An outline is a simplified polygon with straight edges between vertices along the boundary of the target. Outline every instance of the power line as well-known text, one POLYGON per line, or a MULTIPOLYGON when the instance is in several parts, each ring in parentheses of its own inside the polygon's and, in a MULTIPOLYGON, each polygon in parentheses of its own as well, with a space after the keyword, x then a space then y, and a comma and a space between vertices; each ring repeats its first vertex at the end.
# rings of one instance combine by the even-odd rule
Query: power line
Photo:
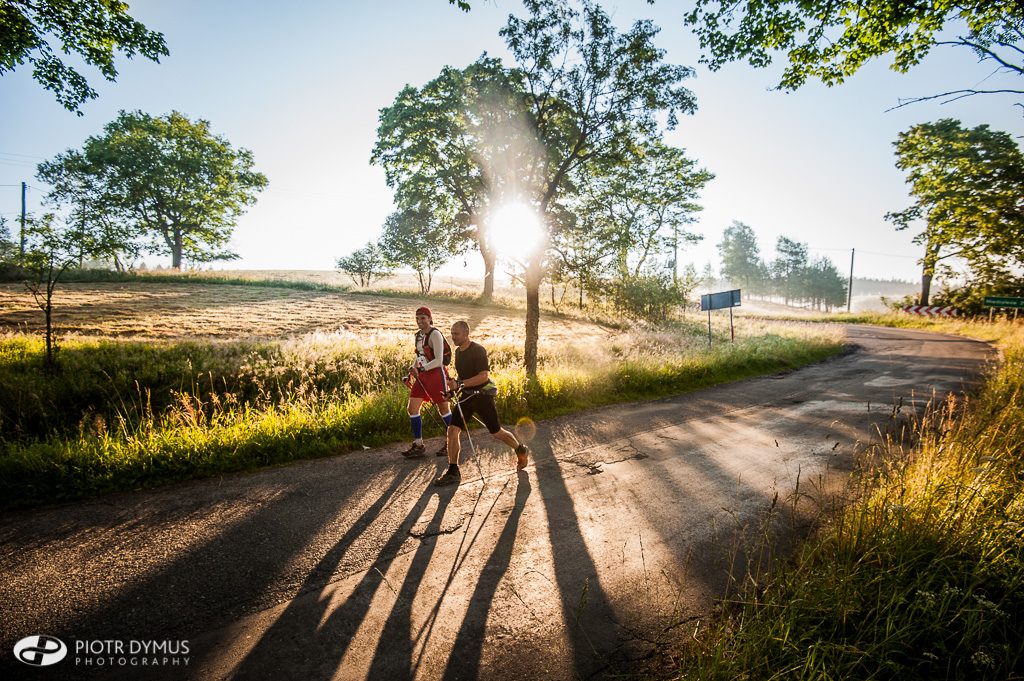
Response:
MULTIPOLYGON (((861 250, 861 254, 867 254, 879 256, 899 258, 910 259, 918 259, 918 256, 913 256, 883 253, 861 250)), ((808 250, 821 251, 829 251, 844 252, 852 250, 851 248, 821 248, 808 246, 808 250)))
POLYGON ((30 155, 22 154, 11 152, 0 151, 0 155, 12 156, 26 158, 30 159, 43 160, 43 158, 41 157, 30 155))
POLYGON ((908 259, 912 259, 916 260, 919 259, 918 256, 913 256, 883 253, 867 251, 861 251, 864 253, 879 256, 899 258, 908 259))

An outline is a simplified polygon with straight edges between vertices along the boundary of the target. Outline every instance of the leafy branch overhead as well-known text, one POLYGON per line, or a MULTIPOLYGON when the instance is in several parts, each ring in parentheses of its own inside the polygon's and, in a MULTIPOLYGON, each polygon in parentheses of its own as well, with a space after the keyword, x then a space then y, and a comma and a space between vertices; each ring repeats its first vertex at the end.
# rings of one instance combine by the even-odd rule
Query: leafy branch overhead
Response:
POLYGON ((46 89, 54 92, 57 101, 67 109, 81 115, 80 105, 98 96, 84 75, 63 60, 62 56, 76 56, 86 64, 97 68, 106 80, 115 82, 118 72, 114 62, 117 50, 129 58, 139 54, 156 62, 169 54, 163 34, 148 29, 127 13, 128 5, 117 0, 3 0, 0 4, 0 76, 28 63, 33 67, 33 78, 46 89))
MULTIPOLYGON (((871 59, 891 54, 893 70, 904 73, 922 61, 936 45, 955 46, 970 49, 978 59, 992 64, 996 71, 1024 76, 1024 4, 1017 2, 993 2, 989 0, 962 2, 909 2, 905 0, 877 0, 861 1, 807 0, 769 3, 739 0, 696 0, 696 6, 684 16, 684 22, 693 28, 704 51, 700 60, 714 70, 729 62, 743 60, 758 68, 770 65, 777 53, 784 53, 788 62, 777 87, 794 91, 813 78, 830 86, 842 83, 871 59)), ((1024 94, 1024 88, 971 89, 953 90, 900 103, 926 99, 1000 93, 1024 94)))

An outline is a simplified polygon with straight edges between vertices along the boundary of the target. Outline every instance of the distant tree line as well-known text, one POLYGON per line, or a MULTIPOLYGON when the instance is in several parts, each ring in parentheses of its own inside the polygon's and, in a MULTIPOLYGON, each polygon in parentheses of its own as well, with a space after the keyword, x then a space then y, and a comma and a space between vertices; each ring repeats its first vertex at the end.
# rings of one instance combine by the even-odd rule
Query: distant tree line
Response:
POLYGON ((721 261, 721 273, 723 278, 755 297, 780 299, 787 305, 799 305, 826 311, 847 304, 847 281, 827 257, 809 258, 807 245, 783 236, 778 237, 776 244, 776 257, 770 261, 762 259, 754 230, 749 226, 737 220, 723 231, 722 241, 718 245, 721 261))

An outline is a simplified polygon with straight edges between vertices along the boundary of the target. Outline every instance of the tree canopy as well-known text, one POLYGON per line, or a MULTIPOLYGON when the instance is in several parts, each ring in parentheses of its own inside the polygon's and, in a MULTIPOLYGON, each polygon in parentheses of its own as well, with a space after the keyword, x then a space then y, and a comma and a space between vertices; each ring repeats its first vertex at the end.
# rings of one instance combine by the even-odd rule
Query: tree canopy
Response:
POLYGON ((711 176, 680 150, 662 143, 662 126, 674 127, 679 115, 695 111, 695 98, 680 82, 693 75, 690 68, 666 63, 654 40, 659 30, 651 21, 639 21, 623 32, 616 29, 607 13, 593 2, 565 3, 558 0, 524 0, 525 17, 510 16, 501 33, 516 62, 511 67, 484 55, 466 69, 447 68, 422 88, 405 87, 390 107, 382 109, 373 161, 384 167, 399 209, 428 208, 442 225, 465 230, 482 254, 486 265, 485 298, 497 255, 522 265, 527 303, 524 363, 529 375, 536 373, 539 330, 539 288, 545 275, 574 280, 589 288, 604 275, 610 259, 617 259, 619 279, 640 275, 670 241, 675 247, 697 238, 683 228, 697 209, 696 195, 711 176), (541 223, 539 239, 520 239, 517 253, 496 253, 489 222, 513 212, 524 221, 533 213, 541 223))
POLYGON ((590 229, 597 229, 612 252, 614 259, 614 269, 620 278, 639 276, 655 254, 666 248, 677 249, 680 244, 700 241, 700 235, 687 231, 684 226, 694 221, 694 214, 702 209, 696 202, 699 193, 714 176, 706 170, 698 168, 695 160, 687 157, 684 150, 669 146, 658 139, 640 139, 638 143, 626 150, 621 158, 595 165, 590 176, 578 181, 578 185, 585 189, 578 211, 590 217, 590 229))
POLYGON ((433 272, 448 261, 462 247, 458 242, 458 235, 441 225, 430 210, 420 207, 416 208, 404 207, 393 213, 386 219, 379 243, 380 250, 390 265, 411 267, 417 275, 421 292, 426 294, 431 290, 433 272))
POLYGON ((0 75, 13 71, 27 62, 33 66, 33 78, 46 89, 53 92, 58 102, 70 111, 82 115, 80 108, 83 103, 98 96, 81 73, 58 56, 54 43, 65 54, 78 56, 87 65, 96 67, 106 80, 115 81, 118 74, 115 64, 115 52, 119 51, 129 58, 139 54, 154 61, 169 54, 162 34, 148 29, 128 14, 128 4, 116 0, 4 0, 0 5, 0 75))
POLYGON ((37 177, 53 186, 46 201, 68 206, 74 219, 101 224, 114 245, 119 242, 126 248, 137 239, 149 239, 148 251, 171 256, 173 268, 181 268, 183 261, 204 262, 238 257, 225 248, 239 217, 256 201, 257 193, 267 185, 267 177, 253 169, 253 155, 248 149, 234 149, 226 139, 211 132, 208 120, 192 121, 177 111, 158 118, 141 112, 123 112, 104 128, 103 134, 89 137, 81 150, 70 150, 39 166, 37 177))
MULTIPOLYGON (((909 2, 905 0, 805 0, 781 2, 757 2, 746 0, 697 0, 694 8, 685 15, 684 21, 694 29, 703 51, 701 61, 714 70, 731 61, 745 60, 755 67, 765 67, 779 51, 786 55, 787 63, 778 87, 792 91, 814 77, 829 86, 839 84, 859 70, 870 59, 892 54, 892 69, 904 73, 917 64, 937 45, 951 45, 969 49, 980 59, 990 61, 1003 71, 1024 76, 1024 4, 975 0, 956 2, 909 2), (946 29, 960 33, 953 39, 946 39, 946 29)), ((1024 89, 979 89, 974 87, 939 93, 928 98, 990 93, 1024 94, 1024 89)))
POLYGON ((722 276, 733 284, 742 288, 753 289, 752 292, 759 293, 764 292, 764 284, 767 274, 765 265, 761 257, 755 233, 750 226, 735 220, 731 225, 724 230, 722 238, 717 247, 720 255, 722 265, 721 272, 722 276))
MULTIPOLYGON (((656 114, 663 111, 668 127, 674 127, 679 114, 691 113, 697 108, 692 93, 679 83, 693 74, 690 68, 664 63, 664 52, 653 44, 659 30, 651 21, 638 21, 626 32, 617 31, 603 8, 585 1, 579 9, 556 0, 524 0, 527 18, 510 17, 501 33, 516 60, 526 93, 527 116, 543 154, 524 158, 518 174, 524 192, 547 230, 557 229, 558 201, 573 195, 572 178, 575 172, 589 165, 620 160, 637 134, 656 139, 660 127, 656 114)), ((536 373, 539 324, 539 292, 550 241, 546 240, 526 256, 525 279, 527 305, 524 362, 530 376, 536 373)))
POLYGON ((392 105, 381 110, 376 144, 370 161, 385 169, 388 185, 396 190, 396 203, 407 209, 429 209, 442 228, 452 233, 449 243, 461 246, 471 240, 480 252, 485 264, 484 300, 492 296, 496 256, 488 238, 486 218, 492 195, 505 185, 514 145, 520 137, 515 131, 521 130, 522 91, 514 71, 504 68, 499 60, 483 56, 465 69, 445 67, 438 76, 420 88, 407 85, 398 95, 392 105))
POLYGON ((924 227, 915 237, 915 242, 924 246, 921 302, 927 305, 932 278, 940 261, 956 256, 963 259, 976 281, 992 283, 1009 276, 1011 269, 1024 266, 1024 157, 1016 141, 1009 134, 981 125, 967 130, 955 119, 943 119, 938 122, 919 124, 900 134, 895 142, 898 168, 907 171, 907 181, 915 203, 908 208, 885 216, 901 230, 923 221, 924 227))
POLYGON ((373 280, 386 276, 389 272, 389 265, 380 247, 376 243, 368 242, 365 246, 346 256, 339 258, 336 264, 337 268, 349 275, 355 284, 364 287, 369 286, 373 280))

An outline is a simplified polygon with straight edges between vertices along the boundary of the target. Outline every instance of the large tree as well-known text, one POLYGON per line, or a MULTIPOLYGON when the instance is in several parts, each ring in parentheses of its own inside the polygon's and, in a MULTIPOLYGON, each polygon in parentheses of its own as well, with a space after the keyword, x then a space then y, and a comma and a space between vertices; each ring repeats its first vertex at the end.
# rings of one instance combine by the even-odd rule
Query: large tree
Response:
POLYGON ((127 13, 128 5, 117 0, 3 0, 0 4, 0 75, 13 70, 27 62, 33 66, 33 77, 45 88, 54 92, 57 101, 69 110, 81 115, 80 105, 98 95, 84 76, 55 53, 55 43, 65 55, 74 55, 86 64, 97 68, 106 80, 115 81, 118 74, 115 64, 115 50, 130 58, 137 53, 154 61, 169 54, 162 34, 148 29, 127 13))
POLYGON ((211 132, 209 121, 192 121, 177 111, 158 118, 141 112, 121 112, 117 119, 106 125, 102 135, 88 137, 81 151, 72 149, 39 166, 38 177, 53 187, 46 200, 67 205, 83 219, 102 220, 107 228, 128 238, 136 235, 150 238, 150 251, 171 256, 173 268, 179 269, 184 261, 205 262, 238 257, 225 249, 237 221, 267 183, 266 177, 253 169, 253 153, 244 148, 234 149, 226 139, 211 132))
MULTIPOLYGON (((750 0, 696 0, 695 7, 685 15, 685 22, 693 27, 704 52, 700 60, 713 70, 730 61, 745 60, 757 68, 769 65, 778 51, 786 54, 787 63, 778 87, 788 90, 796 89, 813 77, 830 86, 841 83, 870 59, 892 54, 892 69, 904 73, 917 64, 937 45, 950 45, 971 50, 980 59, 992 62, 997 69, 1019 76, 1024 74, 1024 4, 1014 1, 971 0, 958 2, 912 2, 908 0, 793 0, 782 2, 765 2, 750 0)), ((1001 93, 1024 94, 1024 89, 968 86, 919 99, 1001 93)))
POLYGON ((389 186, 396 190, 396 204, 429 209, 443 228, 453 233, 453 240, 472 240, 483 258, 485 271, 482 299, 492 298, 497 255, 489 241, 486 220, 491 199, 507 182, 509 168, 514 167, 525 125, 522 121, 522 90, 515 72, 504 68, 499 60, 483 56, 464 70, 446 66, 438 76, 420 88, 406 85, 390 106, 381 109, 376 143, 370 161, 383 167, 389 186))
MULTIPOLYGON (((527 18, 510 17, 501 32, 522 73, 528 109, 526 115, 544 153, 532 159, 522 158, 518 177, 545 230, 557 228, 558 202, 574 191, 570 179, 576 170, 589 164, 607 163, 623 157, 636 132, 651 138, 658 136, 657 112, 665 112, 668 126, 673 128, 679 114, 696 110, 694 95, 679 83, 693 73, 689 68, 663 63, 664 53, 653 44, 658 28, 648 21, 636 22, 629 30, 619 33, 601 7, 585 1, 579 9, 557 0, 525 0, 527 18)), ((536 375, 540 312, 539 295, 550 239, 545 239, 524 256, 527 307, 524 361, 528 374, 536 375)))
POLYGON ((907 181, 915 203, 907 209, 885 216, 901 230, 923 222, 925 226, 913 239, 923 246, 921 304, 928 304, 932 279, 940 262, 953 256, 963 259, 978 281, 991 283, 1007 276, 1011 269, 1024 267, 1024 157, 1017 142, 1007 133, 991 130, 986 124, 967 130, 955 119, 944 119, 934 123, 919 124, 900 134, 895 143, 898 168, 907 171, 907 181))

